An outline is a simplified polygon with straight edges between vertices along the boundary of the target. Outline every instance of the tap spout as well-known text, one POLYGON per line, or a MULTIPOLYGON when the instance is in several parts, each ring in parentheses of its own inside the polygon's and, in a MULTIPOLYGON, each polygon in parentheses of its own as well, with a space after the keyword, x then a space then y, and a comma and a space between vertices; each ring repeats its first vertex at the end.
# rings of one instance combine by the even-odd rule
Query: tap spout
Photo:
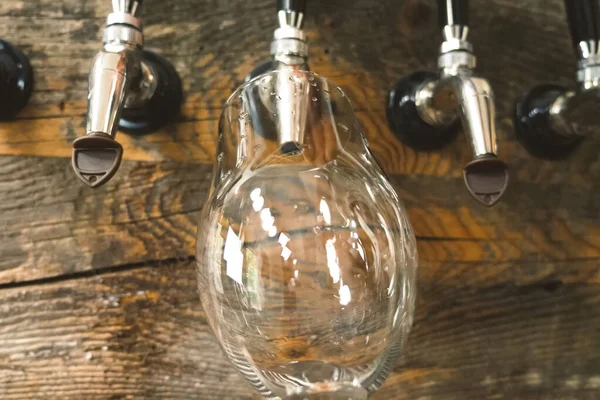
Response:
POLYGON ((485 79, 473 76, 454 76, 448 79, 448 80, 457 103, 465 133, 471 146, 474 158, 493 156, 497 157, 497 142, 495 128, 495 108, 492 90, 487 80, 485 79))
POLYGON ((89 187, 96 188, 107 182, 118 170, 122 158, 123 148, 115 139, 120 118, 128 96, 132 81, 139 80, 141 68, 141 60, 140 56, 143 39, 140 22, 134 15, 137 11, 138 1, 112 1, 116 11, 108 16, 103 41, 103 47, 94 58, 89 78, 88 102, 86 135, 77 139, 73 143, 72 165, 77 176, 89 187))
POLYGON ((125 96, 130 85, 135 66, 132 60, 133 54, 126 50, 114 52, 105 50, 101 50, 96 56, 92 65, 89 81, 89 90, 86 135, 101 133, 114 138, 116 134, 119 120, 125 101, 125 96))
POLYGON ((441 92, 444 93, 444 86, 449 87, 451 95, 457 107, 467 139, 472 150, 473 160, 463 169, 463 176, 465 184, 472 196, 482 204, 486 206, 493 206, 503 194, 508 184, 508 178, 507 165, 497 157, 497 141, 495 129, 495 107, 492 89, 486 79, 467 74, 457 74, 440 79, 441 92))
POLYGON ((463 67, 456 69, 443 69, 439 79, 427 81, 416 93, 416 103, 421 119, 432 126, 449 126, 459 115, 474 158, 463 170, 463 175, 466 187, 476 200, 486 206, 492 206, 499 200, 506 188, 508 181, 507 165, 497 157, 497 143, 495 127, 495 109, 493 92, 487 80, 473 75, 471 70, 463 67))
POLYGON ((142 24, 139 16, 142 0, 112 0, 113 12, 108 15, 103 36, 103 47, 94 58, 89 78, 88 102, 86 135, 73 141, 72 165, 76 174, 84 184, 92 188, 97 188, 109 181, 119 168, 123 153, 123 147, 115 140, 118 129, 126 133, 147 134, 162 127, 174 119, 179 113, 182 101, 181 81, 173 65, 159 55, 143 49, 143 35, 142 24))

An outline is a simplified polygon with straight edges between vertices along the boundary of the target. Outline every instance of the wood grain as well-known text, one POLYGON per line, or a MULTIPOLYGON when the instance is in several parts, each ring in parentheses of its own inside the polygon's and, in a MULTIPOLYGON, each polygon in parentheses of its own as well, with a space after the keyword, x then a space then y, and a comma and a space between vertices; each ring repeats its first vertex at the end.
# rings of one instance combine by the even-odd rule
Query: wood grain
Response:
MULTIPOLYGON (((225 358, 209 330, 199 302, 192 265, 198 213, 207 194, 216 141, 216 125, 223 102, 254 66, 266 58, 275 20, 272 0, 146 1, 143 16, 147 47, 172 60, 184 83, 185 101, 179 119, 159 132, 141 137, 119 134, 126 158, 116 178, 96 192, 82 187, 70 168, 71 141, 84 133, 88 71, 94 54, 100 48, 102 29, 111 4, 106 0, 0 1, 0 36, 24 49, 35 69, 36 89, 29 105, 14 122, 0 124, 0 399, 243 399, 258 398, 225 358)), ((310 67, 342 87, 351 100, 375 156, 404 201, 417 235, 421 262, 417 313, 408 351, 374 399, 598 399, 600 387, 600 138, 592 136, 567 160, 552 163, 531 158, 513 137, 512 110, 516 98, 529 88, 544 81, 573 87, 575 65, 561 0, 471 0, 471 37, 478 59, 478 73, 490 79, 495 92, 500 155, 511 166, 511 184, 501 203, 492 209, 481 208, 467 195, 460 172, 471 156, 463 134, 441 151, 417 152, 402 145, 387 127, 383 102, 391 85, 411 71, 435 68, 440 37, 434 0, 375 1, 334 0, 309 3, 306 28, 310 41, 310 67)))
MULTIPOLYGON (((193 265, 187 261, 146 266, 105 274, 54 280, 32 286, 7 289, 0 292, 0 393, 5 400, 82 398, 89 399, 258 399, 225 358, 210 330, 198 299, 193 265)), ((515 277, 523 276, 525 268, 519 263, 508 263, 491 279, 487 279, 480 266, 456 263, 452 274, 442 277, 426 265, 422 268, 416 317, 407 352, 381 390, 372 399, 409 399, 424 398, 447 399, 595 399, 600 388, 599 354, 600 340, 600 285, 585 275, 570 275, 577 270, 590 272, 595 266, 585 264, 556 266, 552 280, 538 275, 536 280, 515 282, 515 277)))
MULTIPOLYGON (((310 40, 312 69, 330 78, 345 89, 354 103, 376 156, 389 173, 408 174, 460 175, 461 168, 469 161, 470 151, 464 137, 442 152, 418 153, 402 146, 388 130, 383 111, 385 94, 397 79, 416 69, 434 69, 439 36, 433 0, 409 0, 402 2, 363 2, 355 0, 312 4, 306 25, 310 40), (355 18, 363 18, 359 35, 355 28, 355 18)), ((272 2, 263 0, 249 6, 240 2, 156 2, 147 4, 144 17, 147 46, 170 58, 180 72, 187 97, 180 120, 163 130, 145 137, 118 136, 125 148, 125 159, 145 161, 168 160, 211 163, 214 156, 216 124, 222 102, 253 67, 267 56, 268 41, 273 29, 272 2)), ((74 0, 53 1, 45 0, 16 6, 6 3, 0 11, 0 36, 14 41, 30 55, 36 71, 36 91, 31 103, 16 122, 0 124, 0 153, 70 157, 70 142, 84 131, 88 71, 93 55, 99 49, 105 14, 109 13, 109 1, 98 0, 82 4, 74 0)), ((531 0, 516 3, 508 0, 482 1, 472 3, 473 41, 478 56, 480 73, 490 79, 496 93, 501 154, 523 179, 536 179, 529 168, 517 169, 519 165, 532 162, 530 158, 513 139, 511 118, 514 101, 525 90, 540 80, 568 84, 572 81, 575 65, 563 15, 562 2, 555 0, 552 4, 531 0)), ((591 139, 595 151, 582 150, 572 157, 579 158, 598 153, 600 143, 591 139)), ((591 177, 579 172, 573 179, 584 181, 598 177, 598 159, 594 158, 596 173, 591 177)), ((542 162, 541 170, 548 175, 554 168, 542 162)))
MULTIPOLYGON (((124 162, 121 170, 109 185, 93 192, 81 186, 72 172, 67 159, 14 156, 2 156, 0 163, 0 283, 27 281, 71 273, 156 260, 193 256, 199 211, 207 194, 211 167, 206 165, 169 162, 124 162)), ((417 236, 421 260, 442 263, 460 261, 498 263, 519 260, 524 263, 534 263, 600 259, 600 191, 594 190, 573 195, 582 189, 568 182, 567 176, 563 182, 545 186, 516 182, 500 205, 492 209, 482 208, 469 198, 460 178, 427 176, 421 177, 392 175, 392 182, 405 203, 417 236)))

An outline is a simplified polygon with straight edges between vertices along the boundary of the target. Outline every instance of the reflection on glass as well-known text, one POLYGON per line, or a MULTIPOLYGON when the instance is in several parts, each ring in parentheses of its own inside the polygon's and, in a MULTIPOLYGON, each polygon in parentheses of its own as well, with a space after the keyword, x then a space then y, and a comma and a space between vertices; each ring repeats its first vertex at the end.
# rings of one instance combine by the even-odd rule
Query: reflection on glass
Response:
POLYGON ((265 396, 271 398, 318 398, 324 394, 338 398, 362 399, 380 386, 401 351, 411 324, 414 306, 417 253, 412 229, 400 201, 369 152, 349 103, 342 90, 314 73, 289 69, 267 73, 240 87, 227 101, 220 121, 218 153, 211 190, 200 220, 197 251, 197 267, 201 299, 214 332, 233 364, 265 396))

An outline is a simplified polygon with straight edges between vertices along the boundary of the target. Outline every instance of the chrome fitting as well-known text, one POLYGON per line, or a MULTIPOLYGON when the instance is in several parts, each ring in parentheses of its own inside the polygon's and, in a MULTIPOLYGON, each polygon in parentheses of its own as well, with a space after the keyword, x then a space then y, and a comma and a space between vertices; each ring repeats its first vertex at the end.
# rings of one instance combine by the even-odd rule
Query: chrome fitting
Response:
POLYGON ((468 26, 462 25, 446 25, 443 29, 443 34, 444 40, 441 45, 440 49, 440 53, 442 54, 454 51, 462 51, 473 52, 472 46, 467 39, 469 30, 468 26))
POLYGON ((105 46, 109 44, 117 44, 134 46, 141 47, 143 46, 143 35, 141 31, 133 28, 131 26, 116 24, 118 25, 111 25, 106 27, 103 34, 103 43, 105 46))
POLYGON ((129 25, 141 31, 142 29, 142 24, 140 19, 128 13, 119 12, 115 12, 108 15, 106 22, 106 26, 118 24, 125 25, 129 25))
POLYGON ((295 39, 290 39, 287 38, 283 39, 274 40, 271 44, 271 53, 275 58, 283 56, 294 56, 303 58, 307 58, 308 54, 308 46, 305 42, 295 39))
POLYGON ((487 207, 496 203, 504 193, 508 180, 507 165, 497 157, 497 147, 495 127, 495 107, 493 93, 489 83, 486 79, 474 75, 473 71, 476 66, 476 59, 471 45, 467 40, 468 32, 466 2, 447 1, 439 4, 440 20, 447 23, 442 25, 443 41, 437 62, 439 70, 437 74, 423 71, 416 72, 399 81, 389 93, 387 107, 388 122, 396 134, 409 145, 417 149, 429 150, 445 146, 460 129, 459 120, 462 121, 463 129, 471 148, 474 159, 463 168, 463 176, 466 187, 476 200, 487 207), (419 116, 415 116, 415 108, 419 116))
POLYGON ((274 39, 271 44, 270 48, 270 52, 274 59, 278 61, 293 65, 305 63, 308 56, 308 47, 305 34, 302 29, 303 19, 303 13, 292 11, 279 10, 278 13, 278 20, 280 25, 274 32, 274 39))
POLYGON ((470 73, 476 66, 476 57, 472 53, 465 51, 452 51, 447 53, 442 53, 438 58, 438 67, 441 71, 442 75, 458 75, 462 72, 470 73))

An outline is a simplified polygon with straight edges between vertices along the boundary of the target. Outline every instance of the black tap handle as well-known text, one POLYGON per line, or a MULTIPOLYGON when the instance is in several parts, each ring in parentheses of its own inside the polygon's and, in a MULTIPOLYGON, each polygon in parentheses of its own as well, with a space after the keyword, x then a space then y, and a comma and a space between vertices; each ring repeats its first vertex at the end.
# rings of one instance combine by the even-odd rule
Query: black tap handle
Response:
POLYGON ((0 121, 9 121, 14 119, 17 115, 26 105, 32 93, 34 79, 32 66, 26 56, 17 48, 8 42, 0 39, 0 121))
POLYGON ((598 0, 565 0, 564 2, 569 26, 574 47, 576 52, 580 55, 579 43, 585 41, 598 41, 599 37, 598 32, 599 21, 598 20, 599 15, 598 10, 598 0))
POLYGON ((447 25, 468 25, 468 16, 469 4, 468 0, 438 0, 438 9, 440 29, 447 25))
POLYGON ((277 0, 277 7, 278 11, 292 11, 300 13, 304 13, 306 8, 306 0, 277 0))

